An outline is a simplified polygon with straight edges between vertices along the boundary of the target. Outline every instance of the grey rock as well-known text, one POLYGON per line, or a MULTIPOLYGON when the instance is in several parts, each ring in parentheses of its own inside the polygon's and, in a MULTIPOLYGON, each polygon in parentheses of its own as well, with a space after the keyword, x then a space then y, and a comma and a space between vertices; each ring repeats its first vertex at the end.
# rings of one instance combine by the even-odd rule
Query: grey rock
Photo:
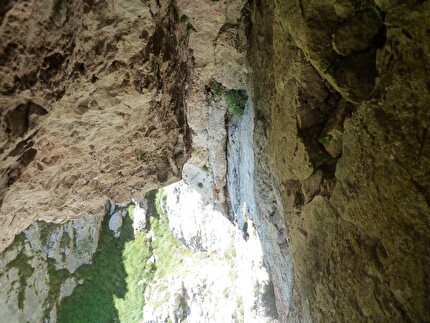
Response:
POLYGON ((109 229, 114 232, 114 236, 117 238, 119 237, 121 232, 120 230, 123 223, 123 217, 122 212, 116 212, 110 217, 109 222, 109 229))
POLYGON ((147 202, 145 199, 143 202, 136 204, 135 205, 133 212, 133 224, 134 232, 136 233, 141 231, 147 227, 147 202))
POLYGON ((72 295, 74 289, 77 285, 76 279, 73 277, 71 278, 69 278, 61 285, 60 290, 60 297, 63 298, 72 295))
POLYGON ((71 295, 77 284, 73 274, 81 265, 90 263, 97 247, 99 232, 102 218, 88 215, 79 219, 70 221, 64 224, 47 223, 39 221, 34 223, 24 231, 6 251, 0 255, 0 296, 0 317, 7 318, 11 322, 56 322, 57 305, 65 297, 71 295), (60 290, 51 290, 51 276, 55 270, 65 270, 71 275, 63 280, 60 290), (48 296, 57 298, 55 302, 48 301, 48 296), (17 268, 27 268, 22 272, 17 268), (20 281, 20 287, 14 283, 20 281), (58 291, 58 295, 51 294, 58 291), (18 300, 22 297, 22 303, 18 300))

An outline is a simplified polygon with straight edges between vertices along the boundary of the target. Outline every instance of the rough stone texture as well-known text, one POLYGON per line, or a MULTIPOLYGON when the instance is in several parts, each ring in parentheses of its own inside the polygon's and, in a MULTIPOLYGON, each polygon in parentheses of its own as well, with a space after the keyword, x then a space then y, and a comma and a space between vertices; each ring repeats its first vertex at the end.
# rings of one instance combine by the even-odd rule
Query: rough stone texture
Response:
POLYGON ((221 208, 201 195, 198 191, 183 181, 164 187, 167 197, 165 205, 167 215, 169 219, 169 227, 174 236, 188 248, 197 251, 212 251, 223 252, 231 248, 231 239, 228 238, 233 234, 233 226, 229 221, 221 208))
POLYGON ((140 231, 141 231, 147 227, 147 212, 148 208, 146 199, 144 201, 140 203, 136 203, 134 208, 133 211, 133 224, 134 232, 135 234, 140 231))
POLYGON ((185 165, 182 173, 183 179, 214 202, 220 204, 226 202, 226 174, 227 170, 226 145, 227 132, 226 127, 226 107, 223 99, 215 95, 215 84, 230 89, 245 89, 248 70, 246 64, 246 50, 245 21, 242 16, 242 11, 245 5, 245 0, 220 1, 204 0, 178 0, 177 3, 183 24, 187 25, 190 30, 190 35, 188 45, 193 54, 194 65, 192 75, 192 80, 189 84, 187 100, 187 119, 191 132, 193 151, 191 157, 185 165))
POLYGON ((74 273, 82 265, 91 263, 92 259, 97 247, 102 218, 86 215, 79 219, 70 221, 65 224, 55 224, 39 221, 34 223, 22 233, 16 237, 15 241, 0 255, 0 316, 4 322, 56 322, 56 310, 62 299, 71 294, 78 283, 74 273))
POLYGON ((0 115, 0 196, 1 212, 0 217, 1 251, 13 240, 14 235, 26 228, 33 220, 42 219, 53 222, 61 222, 82 216, 86 212, 101 215, 106 197, 122 203, 160 185, 178 180, 187 154, 187 136, 183 98, 191 60, 186 46, 187 30, 179 24, 179 16, 170 1, 153 2, 131 1, 7 1, 0 6, 0 115))
MULTIPOLYGON (((429 321, 430 174, 429 113, 430 1, 370 0, 277 1, 253 0, 247 8, 244 1, 176 0, 177 10, 167 1, 30 1, 7 0, 0 3, 0 204, 0 252, 36 218, 60 222, 89 213, 100 214, 106 197, 121 202, 183 176, 193 187, 217 203, 230 205, 244 237, 247 221, 253 219, 262 245, 265 261, 272 280, 280 322, 299 321, 335 322, 350 321, 429 321), (252 117, 246 123, 226 121, 224 101, 215 94, 218 85, 225 89, 245 90, 253 96, 249 107, 255 110, 253 148, 248 132, 239 129, 245 124, 252 128, 252 117), (247 50, 253 72, 247 88, 247 50), (192 139, 192 158, 184 165, 192 139), (232 154, 226 159, 226 146, 232 154), (251 25, 246 25, 251 11, 251 25)), ((172 301, 174 315, 181 316, 181 293, 175 290, 172 301)), ((38 300, 33 289, 24 295, 34 307, 38 300)), ((21 273, 10 267, 7 277, 16 282, 21 273)), ((9 302, 19 302, 16 293, 9 302)), ((30 274, 31 285, 38 280, 30 274)))
POLYGON ((123 223, 123 216, 124 216, 122 212, 119 212, 112 214, 109 220, 108 226, 109 224, 109 229, 113 231, 114 233, 114 235, 117 239, 120 235, 120 230, 123 223))
POLYGON ((277 207, 277 203, 280 204, 280 196, 276 189, 275 181, 269 166, 268 156, 263 148, 267 143, 267 138, 265 137, 266 125, 260 122, 254 125, 254 107, 251 105, 245 109, 244 114, 229 127, 228 158, 228 189, 233 217, 246 238, 250 222, 255 223, 264 256, 264 260, 270 275, 276 298, 276 305, 280 322, 299 321, 309 321, 308 317, 303 313, 297 292, 297 288, 294 282, 292 257, 288 248, 286 224, 284 220, 282 207, 277 207))
POLYGON ((194 323, 209 322, 278 322, 273 287, 263 260, 263 250, 252 220, 247 220, 246 239, 244 239, 243 229, 228 220, 226 213, 182 180, 165 188, 166 196, 165 207, 169 221, 169 227, 175 236, 194 252, 190 252, 184 257, 182 265, 167 277, 154 280, 145 292, 144 322, 167 322, 165 321, 194 323))
MULTIPOLYGON (((257 202, 260 207, 259 217, 285 222, 287 227, 285 246, 293 259, 295 295, 290 303, 283 302, 278 310, 282 320, 333 322, 347 321, 400 322, 422 322, 430 320, 429 252, 430 238, 430 179, 429 120, 430 5, 429 1, 299 1, 277 2, 260 0, 253 3, 250 61, 254 69, 252 98, 256 109, 256 127, 254 139, 257 159, 257 202), (272 198, 277 210, 272 214, 264 207, 268 200, 267 191, 272 189, 281 199, 272 198)), ((258 227, 262 231, 269 232, 268 228, 258 227)))

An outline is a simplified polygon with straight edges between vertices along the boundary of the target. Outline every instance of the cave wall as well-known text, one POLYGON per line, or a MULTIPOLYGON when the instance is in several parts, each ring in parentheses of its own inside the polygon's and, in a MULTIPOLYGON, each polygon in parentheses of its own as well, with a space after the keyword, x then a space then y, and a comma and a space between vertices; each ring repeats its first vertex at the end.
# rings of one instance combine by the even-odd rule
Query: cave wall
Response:
MULTIPOLYGON (((430 317, 429 282, 430 254, 428 248, 430 241, 429 113, 430 3, 426 1, 289 1, 279 2, 256 0, 252 2, 252 23, 249 58, 253 67, 252 96, 256 111, 256 130, 254 138, 257 162, 257 196, 267 207, 259 212, 263 222, 270 222, 284 240, 273 242, 274 249, 283 246, 292 257, 294 280, 289 288, 294 301, 277 307, 283 320, 342 321, 428 321, 430 317), (272 190, 273 207, 267 202, 268 190, 272 190)), ((275 289, 283 282, 274 278, 275 289)))
POLYGON ((192 59, 186 47, 188 35, 186 28, 182 28, 177 11, 170 1, 63 1, 46 0, 42 1, 7 1, 0 6, 1 25, 0 30, 0 207, 0 250, 4 249, 15 236, 37 218, 52 222, 62 222, 87 214, 102 215, 107 197, 119 203, 128 201, 134 196, 142 196, 146 191, 178 180, 189 151, 188 135, 183 100, 192 59))
POLYGON ((249 1, 176 0, 174 7, 171 1, 17 1, 10 0, 0 3, 0 177, 0 252, 20 232, 37 219, 60 223, 87 214, 101 215, 107 197, 119 203, 183 177, 204 195, 225 207, 229 202, 226 190, 227 159, 226 155, 228 119, 224 102, 215 88, 245 90, 251 95, 250 105, 255 116, 254 141, 255 170, 253 174, 256 211, 252 216, 262 243, 266 264, 272 279, 280 321, 429 321, 429 258, 430 148, 427 129, 430 121, 427 105, 429 101, 430 10, 428 1, 343 0, 249 1))

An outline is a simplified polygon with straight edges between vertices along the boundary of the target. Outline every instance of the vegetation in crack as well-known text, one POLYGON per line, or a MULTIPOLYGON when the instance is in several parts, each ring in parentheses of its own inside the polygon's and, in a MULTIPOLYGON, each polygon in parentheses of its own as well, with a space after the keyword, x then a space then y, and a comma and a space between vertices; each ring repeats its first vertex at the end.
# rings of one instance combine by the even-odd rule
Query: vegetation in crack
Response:
POLYGON ((243 115, 248 97, 246 90, 229 89, 225 88, 222 84, 212 80, 211 85, 207 86, 207 91, 212 93, 213 97, 217 100, 222 97, 224 101, 229 117, 235 118, 243 115))
POLYGON ((24 238, 24 234, 22 233, 16 237, 14 241, 14 245, 18 245, 22 247, 21 251, 18 254, 16 258, 9 263, 6 267, 7 270, 10 270, 12 268, 17 268, 19 276, 19 281, 17 281, 18 295, 18 308, 22 310, 24 306, 25 292, 26 287, 28 278, 32 276, 34 269, 28 262, 32 259, 25 253, 25 249, 23 247, 24 238))
POLYGON ((46 307, 45 313, 45 317, 50 317, 49 311, 56 305, 58 305, 58 300, 60 296, 61 288, 62 284, 69 278, 73 275, 66 269, 57 269, 55 265, 55 261, 49 257, 47 261, 48 265, 49 285, 49 290, 47 299, 44 301, 50 305, 46 307))
POLYGON ((189 251, 177 240, 173 236, 169 230, 168 219, 161 205, 165 197, 163 190, 156 190, 147 194, 148 211, 147 215, 148 219, 146 228, 134 234, 133 225, 133 218, 134 204, 116 208, 114 212, 126 211, 119 237, 115 239, 114 232, 109 229, 108 216, 103 222, 97 251, 91 265, 85 265, 78 269, 77 277, 85 282, 81 285, 76 287, 72 295, 64 299, 59 309, 58 316, 58 322, 139 322, 143 319, 144 295, 146 288, 156 279, 162 278, 178 270, 185 256, 189 251))
POLYGON ((228 112, 231 116, 236 117, 243 115, 247 98, 246 92, 242 90, 229 90, 224 94, 224 98, 228 112))
POLYGON ((126 271, 123 262, 123 251, 127 242, 133 240, 133 233, 132 220, 127 213, 121 231, 121 235, 117 240, 114 236, 114 233, 108 228, 108 217, 103 221, 97 251, 93 259, 93 263, 89 265, 85 265, 78 269, 76 273, 78 279, 82 279, 84 283, 76 287, 72 295, 63 299, 58 312, 58 322, 114 322, 119 320, 119 314, 114 302, 114 296, 123 298, 127 290, 126 281, 126 271))
POLYGON ((179 19, 181 24, 181 25, 185 26, 186 32, 187 36, 188 35, 192 32, 197 32, 197 31, 190 21, 188 17, 184 14, 182 14, 179 19))

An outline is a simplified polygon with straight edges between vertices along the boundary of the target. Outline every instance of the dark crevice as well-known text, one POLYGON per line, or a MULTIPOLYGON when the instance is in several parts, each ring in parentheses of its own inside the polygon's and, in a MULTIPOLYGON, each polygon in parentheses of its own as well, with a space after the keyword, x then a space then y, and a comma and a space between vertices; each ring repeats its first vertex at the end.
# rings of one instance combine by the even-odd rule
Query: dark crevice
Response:
POLYGON ((58 53, 53 53, 43 59, 42 70, 41 70, 39 78, 44 81, 47 82, 51 80, 58 71, 65 61, 65 57, 62 54, 58 53))
POLYGON ((1 1, 0 2, 0 26, 2 23, 4 18, 8 11, 12 8, 15 3, 15 0, 3 0, 1 1))
POLYGON ((421 194, 424 198, 428 206, 430 207, 430 194, 428 190, 422 185, 413 179, 411 179, 411 181, 414 186, 421 194))
POLYGON ((20 142, 16 145, 16 146, 9 154, 9 156, 13 157, 22 154, 22 152, 29 148, 30 148, 34 145, 34 141, 31 141, 25 140, 20 142))
POLYGON ((22 166, 27 167, 34 159, 37 153, 37 150, 33 148, 30 148, 27 150, 20 156, 19 161, 20 162, 22 166))
POLYGON ((36 125, 33 120, 33 116, 42 116, 47 115, 48 111, 39 105, 31 101, 26 102, 28 103, 23 103, 19 104, 16 108, 8 112, 5 116, 6 129, 4 130, 12 137, 19 137, 25 135, 29 129, 34 128, 36 125))
MULTIPOLYGON (((383 47, 385 45, 387 38, 386 34, 387 30, 386 26, 384 25, 382 25, 382 26, 376 35, 373 37, 372 42, 374 48, 379 49, 383 47)), ((410 37, 411 37, 409 33, 408 33, 410 37)), ((407 31, 406 32, 407 34, 407 31)))

